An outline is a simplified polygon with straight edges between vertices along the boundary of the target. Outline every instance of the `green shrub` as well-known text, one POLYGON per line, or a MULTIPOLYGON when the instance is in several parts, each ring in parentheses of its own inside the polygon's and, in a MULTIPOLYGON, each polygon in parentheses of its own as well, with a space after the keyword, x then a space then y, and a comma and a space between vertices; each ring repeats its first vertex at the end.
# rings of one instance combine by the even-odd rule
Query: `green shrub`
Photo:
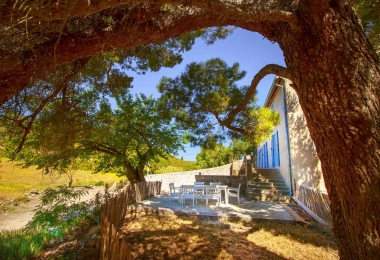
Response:
POLYGON ((29 259, 41 251, 54 236, 55 235, 47 233, 41 232, 31 232, 23 230, 14 230, 6 231, 8 230, 3 230, 0 235, 0 259, 29 259))
POLYGON ((45 248, 48 243, 53 239, 63 239, 63 235, 83 221, 95 220, 99 225, 99 216, 102 199, 99 192, 90 204, 80 202, 80 198, 89 192, 85 190, 80 190, 64 186, 59 186, 55 189, 49 188, 44 191, 41 196, 41 202, 36 208, 35 213, 32 219, 27 225, 25 229, 21 230, 4 231, 0 232, 0 259, 29 259, 36 255, 45 248), (92 208, 92 212, 89 212, 89 208, 92 208))
POLYGON ((43 230, 55 228, 59 228, 72 226, 72 222, 76 221, 75 216, 86 215, 88 212, 88 205, 84 202, 80 202, 80 198, 89 193, 85 190, 76 189, 63 185, 54 189, 50 188, 46 189, 42 194, 40 200, 40 204, 36 207, 34 215, 32 219, 27 225, 27 230, 43 230))
POLYGON ((22 196, 20 197, 19 198, 18 196, 17 201, 24 203, 25 203, 29 202, 29 198, 26 196, 22 196))
POLYGON ((95 181, 94 186, 101 186, 105 185, 105 182, 101 180, 96 182, 95 181))

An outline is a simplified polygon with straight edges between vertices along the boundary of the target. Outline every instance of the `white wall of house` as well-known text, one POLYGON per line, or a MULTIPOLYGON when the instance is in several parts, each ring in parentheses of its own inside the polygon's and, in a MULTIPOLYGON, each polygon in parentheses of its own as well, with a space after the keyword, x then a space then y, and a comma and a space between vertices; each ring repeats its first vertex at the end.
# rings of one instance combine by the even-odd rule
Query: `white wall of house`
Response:
POLYGON ((291 151, 291 159, 293 178, 296 182, 298 188, 301 185, 323 192, 326 192, 322 172, 321 165, 308 129, 306 120, 298 100, 298 97, 295 91, 290 85, 290 80, 283 80, 283 83, 286 95, 289 132, 290 145, 291 151))
MULTIPOLYGON (((289 188, 291 184, 289 165, 289 155, 287 145, 287 136, 285 123, 285 119, 284 100, 281 88, 276 88, 276 93, 273 102, 268 106, 279 114, 281 119, 280 124, 276 126, 275 130, 274 130, 273 134, 278 134, 279 148, 280 162, 280 166, 274 166, 279 170, 289 188)), ((269 140, 270 144, 272 142, 269 140)), ((272 165, 270 163, 270 168, 272 165)))
MULTIPOLYGON (((294 184, 295 180, 297 190, 300 185, 324 192, 326 191, 325 187, 319 158, 315 152, 314 145, 308 130, 306 121, 299 103, 297 94, 290 85, 291 81, 280 78, 276 78, 272 85, 266 101, 265 106, 274 110, 280 115, 281 119, 280 124, 275 128, 274 133, 278 132, 279 149, 280 159, 280 165, 275 166, 280 172, 284 180, 289 187, 294 184), (289 141, 290 155, 291 159, 289 159, 288 139, 289 141), (288 125, 288 131, 286 131, 286 118, 288 125), (286 107, 285 109, 284 94, 286 98, 286 107), (289 133, 289 139, 287 136, 289 133)), ((272 165, 273 160, 272 155, 272 145, 271 138, 262 144, 262 148, 266 142, 268 146, 268 154, 269 168, 273 168, 272 165)))

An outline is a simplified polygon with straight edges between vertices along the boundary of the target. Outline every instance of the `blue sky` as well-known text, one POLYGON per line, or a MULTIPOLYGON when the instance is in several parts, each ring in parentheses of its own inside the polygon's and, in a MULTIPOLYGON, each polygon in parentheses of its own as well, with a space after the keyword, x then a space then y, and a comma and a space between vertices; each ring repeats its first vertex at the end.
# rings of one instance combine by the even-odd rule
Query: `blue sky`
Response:
MULTIPOLYGON (((143 93, 147 95, 151 94, 155 97, 159 96, 157 89, 157 85, 162 76, 175 77, 184 71, 186 65, 192 62, 201 62, 206 61, 212 58, 220 58, 226 62, 231 66, 233 63, 238 62, 241 70, 245 70, 248 74, 238 83, 241 85, 250 85, 251 81, 256 73, 267 64, 272 63, 285 66, 283 54, 277 43, 272 43, 265 39, 259 34, 237 28, 233 33, 224 40, 218 40, 212 45, 207 45, 200 39, 198 39, 192 49, 182 55, 183 59, 182 63, 172 68, 164 68, 157 72, 150 72, 143 75, 134 74, 129 72, 127 73, 134 78, 131 93, 143 93)), ((260 83, 258 87, 258 104, 262 106, 275 75, 268 75, 260 83)), ((180 151, 176 157, 189 161, 195 161, 196 155, 200 152, 200 147, 190 147, 189 144, 186 148, 186 152, 180 151)))

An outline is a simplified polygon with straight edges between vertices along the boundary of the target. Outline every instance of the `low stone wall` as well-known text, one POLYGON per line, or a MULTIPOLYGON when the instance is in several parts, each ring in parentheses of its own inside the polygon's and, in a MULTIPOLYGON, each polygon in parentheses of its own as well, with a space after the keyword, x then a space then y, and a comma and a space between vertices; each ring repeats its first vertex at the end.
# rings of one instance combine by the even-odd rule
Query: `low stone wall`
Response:
POLYGON ((200 171, 202 175, 231 175, 231 163, 223 166, 213 168, 190 171, 173 173, 159 174, 153 174, 145 176, 146 181, 161 181, 162 183, 161 188, 161 192, 169 192, 169 183, 174 183, 176 187, 178 187, 184 184, 193 184, 195 181, 195 175, 198 175, 200 171))

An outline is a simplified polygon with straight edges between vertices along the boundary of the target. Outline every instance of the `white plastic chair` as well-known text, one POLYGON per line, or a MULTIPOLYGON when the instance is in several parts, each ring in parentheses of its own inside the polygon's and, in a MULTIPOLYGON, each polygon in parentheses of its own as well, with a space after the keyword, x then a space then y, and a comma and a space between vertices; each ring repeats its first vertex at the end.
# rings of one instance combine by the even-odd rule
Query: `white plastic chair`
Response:
POLYGON ((172 198, 173 199, 177 198, 180 203, 180 189, 179 187, 175 187, 174 184, 175 183, 169 183, 169 186, 170 192, 169 200, 170 202, 172 198), (177 190, 179 191, 176 191, 177 190))
POLYGON ((217 204, 218 206, 221 202, 221 192, 219 188, 219 185, 206 185, 205 187, 205 191, 206 207, 208 204, 208 200, 217 200, 217 204))
POLYGON ((187 198, 188 199, 192 199, 193 203, 193 207, 194 206, 194 202, 196 195, 195 197, 194 189, 194 185, 182 185, 180 188, 180 200, 182 205, 184 205, 187 198))
POLYGON ((239 205, 240 205, 240 189, 241 185, 240 182, 238 188, 234 188, 230 187, 227 189, 227 193, 228 199, 228 201, 230 197, 237 197, 239 205))
POLYGON ((196 205, 197 203, 198 198, 202 200, 204 199, 205 191, 204 193, 205 187, 204 182, 194 182, 194 190, 196 205))

